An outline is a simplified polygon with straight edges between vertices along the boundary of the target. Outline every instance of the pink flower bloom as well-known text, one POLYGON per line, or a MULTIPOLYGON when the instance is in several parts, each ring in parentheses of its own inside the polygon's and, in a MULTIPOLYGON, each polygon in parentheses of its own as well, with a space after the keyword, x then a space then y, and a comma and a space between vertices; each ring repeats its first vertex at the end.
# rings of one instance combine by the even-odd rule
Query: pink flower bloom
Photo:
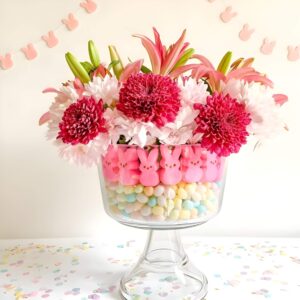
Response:
POLYGON ((167 76, 156 75, 152 74, 140 74, 142 73, 130 76, 120 91, 119 101, 117 104, 117 109, 122 112, 126 116, 131 119, 143 122, 151 122, 160 127, 169 122, 174 122, 181 105, 179 96, 180 90, 176 83, 167 76))
POLYGON ((105 121, 103 117, 103 104, 101 100, 97 101, 92 97, 84 97, 72 104, 65 110, 63 115, 62 120, 59 124, 60 131, 58 132, 57 139, 61 139, 65 143, 75 145, 79 143, 84 144, 88 144, 90 140, 93 140, 99 133, 103 133, 107 131, 105 127, 105 121))
POLYGON ((199 114, 196 119, 197 126, 193 133, 202 133, 201 145, 208 150, 222 156, 228 156, 232 153, 237 153, 242 145, 246 143, 246 137, 249 135, 246 129, 251 121, 250 114, 246 112, 244 104, 238 103, 237 99, 231 98, 227 93, 226 97, 222 94, 215 93, 211 96, 208 96, 206 105, 200 104, 195 104, 194 108, 199 110, 199 114))

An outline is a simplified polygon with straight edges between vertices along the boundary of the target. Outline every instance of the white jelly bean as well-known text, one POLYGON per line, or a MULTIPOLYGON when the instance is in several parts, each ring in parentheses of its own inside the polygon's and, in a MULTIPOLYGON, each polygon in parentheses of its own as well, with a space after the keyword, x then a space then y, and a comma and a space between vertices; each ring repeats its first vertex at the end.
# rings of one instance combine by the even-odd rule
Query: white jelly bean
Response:
POLYGON ((167 205, 167 200, 165 196, 162 195, 157 198, 158 205, 162 207, 166 207, 167 205))
POLYGON ((164 188, 162 185, 159 185, 155 187, 154 190, 154 195, 158 197, 159 196, 161 196, 164 192, 165 189, 164 188))
POLYGON ((142 207, 140 211, 141 215, 145 217, 151 215, 152 211, 151 207, 150 207, 147 205, 146 205, 142 207))
POLYGON ((138 193, 136 197, 137 201, 139 201, 141 203, 146 203, 148 200, 148 198, 145 194, 141 193, 139 195, 138 193))
POLYGON ((202 196, 200 192, 195 192, 191 195, 193 200, 197 202, 201 201, 203 197, 202 196))
POLYGON ((165 191, 165 196, 169 199, 174 199, 176 195, 176 191, 171 187, 168 187, 165 191))

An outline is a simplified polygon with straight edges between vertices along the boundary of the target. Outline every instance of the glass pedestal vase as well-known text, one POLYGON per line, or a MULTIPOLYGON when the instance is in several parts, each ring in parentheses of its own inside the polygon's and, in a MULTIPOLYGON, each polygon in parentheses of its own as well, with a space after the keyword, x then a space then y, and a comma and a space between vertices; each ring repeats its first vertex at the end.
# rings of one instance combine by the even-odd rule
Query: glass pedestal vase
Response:
POLYGON ((151 300, 156 300, 160 298, 176 300, 200 300, 204 298, 207 292, 207 280, 204 274, 195 268, 185 253, 179 235, 179 229, 200 225, 217 215, 221 208, 225 181, 225 159, 208 152, 199 145, 189 145, 175 146, 161 145, 142 148, 131 145, 118 145, 109 147, 107 154, 102 158, 102 165, 98 167, 99 173, 102 197, 107 214, 117 221, 128 226, 149 230, 149 237, 144 251, 135 267, 122 277, 120 285, 120 292, 123 299, 138 300, 144 299, 151 300))
POLYGON ((120 288, 120 292, 122 299, 130 300, 137 299, 147 299, 152 300, 162 298, 168 300, 180 299, 199 300, 204 298, 207 293, 207 279, 204 274, 199 271, 190 261, 183 248, 180 237, 179 230, 150 230, 144 251, 139 260, 132 270, 125 274, 121 280, 120 288))

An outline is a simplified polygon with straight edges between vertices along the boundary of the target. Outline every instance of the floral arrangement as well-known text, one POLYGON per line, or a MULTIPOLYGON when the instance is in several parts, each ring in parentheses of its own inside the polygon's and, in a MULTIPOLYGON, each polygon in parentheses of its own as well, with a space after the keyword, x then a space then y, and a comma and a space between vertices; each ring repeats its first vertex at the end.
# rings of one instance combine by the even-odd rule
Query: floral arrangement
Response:
POLYGON ((198 144, 210 152, 220 156, 228 156, 239 151, 242 145, 246 144, 248 136, 254 136, 258 142, 270 137, 284 129, 285 125, 280 116, 280 106, 288 100, 284 94, 273 94, 273 82, 266 76, 253 68, 253 58, 244 59, 240 58, 231 63, 232 53, 227 51, 216 69, 205 56, 196 53, 185 40, 186 30, 175 43, 168 47, 163 44, 158 31, 154 28, 154 41, 143 35, 133 35, 140 39, 149 56, 151 67, 145 65, 143 58, 124 65, 115 47, 109 46, 111 62, 107 65, 100 61, 98 52, 92 40, 88 44, 90 62, 80 62, 70 53, 66 53, 66 60, 75 78, 62 84, 59 89, 45 88, 44 93, 55 93, 55 98, 48 111, 40 119, 39 124, 48 123, 47 137, 54 141, 62 156, 74 162, 87 165, 98 164, 110 145, 119 144, 136 145, 140 147, 163 144, 172 145, 198 144))

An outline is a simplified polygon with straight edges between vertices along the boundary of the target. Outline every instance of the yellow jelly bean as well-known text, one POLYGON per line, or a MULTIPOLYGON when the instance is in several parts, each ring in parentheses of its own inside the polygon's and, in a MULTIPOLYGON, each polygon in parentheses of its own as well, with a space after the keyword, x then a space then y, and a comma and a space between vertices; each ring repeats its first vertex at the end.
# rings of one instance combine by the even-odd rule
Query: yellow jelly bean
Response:
POLYGON ((174 201, 172 200, 168 200, 167 204, 167 208, 168 214, 172 211, 175 206, 174 201))
POLYGON ((177 191, 178 188, 177 185, 174 185, 170 186, 173 190, 177 191))
POLYGON ((191 183, 187 184, 185 188, 186 190, 189 194, 193 194, 196 190, 197 189, 197 185, 194 183, 191 183))
POLYGON ((182 199, 187 199, 188 197, 188 195, 184 188, 180 187, 177 192, 178 197, 182 199))
POLYGON ((138 194, 143 192, 143 186, 141 185, 137 185, 134 189, 135 193, 137 193, 138 194))
POLYGON ((180 216, 179 214, 180 219, 185 220, 186 220, 190 219, 191 215, 191 211, 190 210, 186 210, 184 209, 180 211, 180 216))
POLYGON ((160 206, 156 206, 152 208, 152 214, 156 216, 163 216, 164 214, 164 208, 160 206))
POLYGON ((149 197, 150 196, 152 196, 154 191, 153 187, 149 186, 151 187, 144 187, 144 194, 149 197))
POLYGON ((169 217, 170 219, 176 221, 174 220, 178 220, 180 214, 180 210, 178 209, 173 209, 171 212, 169 217))
POLYGON ((174 200, 174 202, 175 208, 180 209, 181 209, 182 205, 182 199, 178 197, 177 196, 174 200))
POLYGON ((128 194, 132 194, 134 192, 134 188, 131 186, 125 186, 124 191, 124 193, 128 195, 128 194))

